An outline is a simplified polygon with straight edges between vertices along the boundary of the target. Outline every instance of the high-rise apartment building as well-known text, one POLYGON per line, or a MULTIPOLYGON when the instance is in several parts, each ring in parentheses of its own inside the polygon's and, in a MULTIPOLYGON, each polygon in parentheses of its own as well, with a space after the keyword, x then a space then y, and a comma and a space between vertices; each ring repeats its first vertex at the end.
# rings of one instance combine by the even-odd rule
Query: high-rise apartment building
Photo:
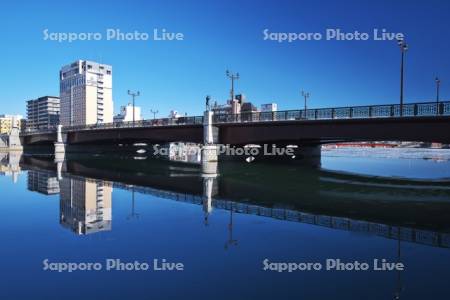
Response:
POLYGON ((113 123, 112 77, 112 67, 109 65, 101 64, 91 61, 79 60, 71 64, 61 68, 60 75, 60 100, 61 106, 60 119, 62 126, 113 123))
POLYGON ((59 124, 60 106, 60 100, 58 97, 50 96, 44 96, 39 98, 27 101, 27 115, 26 130, 34 130, 50 128, 55 126, 59 124))

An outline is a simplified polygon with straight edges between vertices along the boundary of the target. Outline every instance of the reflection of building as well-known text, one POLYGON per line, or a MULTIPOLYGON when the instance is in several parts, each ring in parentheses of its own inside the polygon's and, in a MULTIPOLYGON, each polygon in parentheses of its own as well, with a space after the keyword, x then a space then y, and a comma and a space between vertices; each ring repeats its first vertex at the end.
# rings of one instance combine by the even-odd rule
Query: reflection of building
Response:
POLYGON ((11 176, 13 180, 14 183, 16 183, 18 179, 18 175, 20 174, 21 170, 19 163, 21 158, 22 152, 17 151, 14 151, 10 152, 0 152, 0 175, 5 176, 11 176))
POLYGON ((201 159, 201 149, 199 145, 192 143, 173 142, 165 144, 159 146, 158 151, 161 155, 160 156, 161 158, 170 160, 171 161, 185 162, 194 163, 199 163, 201 159))
POLYGON ((43 171, 39 171, 29 170, 28 173, 28 183, 27 181, 28 190, 32 191, 36 191, 43 194, 50 195, 58 194, 60 192, 59 183, 56 177, 48 173, 43 171))
POLYGON ((27 101, 27 117, 26 130, 36 130, 50 127, 55 126, 59 123, 60 105, 60 101, 58 97, 49 96, 45 96, 37 99, 27 101))
MULTIPOLYGON (((133 120, 133 107, 130 103, 126 106, 121 106, 120 112, 118 115, 114 116, 114 122, 132 122, 133 120)), ((138 121, 142 120, 141 112, 141 108, 135 105, 134 110, 134 121, 138 121)))
POLYGON ((88 234, 103 231, 111 230, 111 226, 112 216, 111 212, 112 190, 112 186, 109 182, 99 181, 93 181, 86 179, 63 178, 60 182, 60 224, 80 235, 88 234))
POLYGON ((23 117, 20 115, 6 115, 2 114, 4 115, 0 115, 0 134, 10 134, 13 127, 21 129, 22 127, 22 123, 23 117))
POLYGON ((112 66, 89 61, 79 60, 71 64, 61 68, 60 75, 60 98, 61 104, 60 121, 63 126, 76 125, 82 125, 113 122, 112 78, 112 66))

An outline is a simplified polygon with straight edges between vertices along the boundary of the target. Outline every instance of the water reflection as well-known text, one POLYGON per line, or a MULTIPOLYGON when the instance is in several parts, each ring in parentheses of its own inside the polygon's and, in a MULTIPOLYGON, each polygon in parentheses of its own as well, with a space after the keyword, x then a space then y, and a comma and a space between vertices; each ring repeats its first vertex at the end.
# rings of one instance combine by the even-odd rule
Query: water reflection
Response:
MULTIPOLYGON (((184 274, 160 277, 155 273, 142 273, 134 278, 143 286, 157 295, 167 293, 161 289, 161 282, 172 291, 173 282, 189 284, 207 276, 210 281, 221 283, 225 277, 239 292, 247 288, 246 277, 257 282, 259 294, 247 297, 258 299, 273 298, 281 292, 281 298, 308 290, 307 298, 362 298, 369 293, 375 298, 411 298, 420 294, 424 285, 444 299, 447 294, 445 282, 448 271, 450 240, 450 189, 448 180, 424 180, 369 176, 289 165, 229 162, 202 166, 147 159, 137 161, 120 153, 114 156, 76 156, 55 162, 53 158, 22 156, 7 156, 1 160, 2 170, 22 172, 25 176, 15 185, 6 186, 7 196, 1 199, 4 225, 15 224, 17 212, 24 216, 37 216, 21 227, 6 232, 14 243, 14 249, 29 249, 30 245, 41 248, 38 259, 49 257, 54 260, 82 259, 90 261, 111 257, 142 260, 157 257, 183 258, 189 268, 184 274), (265 258, 275 261, 321 261, 330 257, 337 257, 347 261, 359 260, 370 261, 374 258, 385 258, 392 262, 406 263, 406 271, 391 272, 355 273, 338 272, 281 274, 261 271, 261 261, 265 258), (337 284, 347 291, 331 294, 337 284), (23 184, 32 192, 18 193, 23 184), (319 292, 327 294, 317 296, 319 285, 325 287, 319 292), (35 201, 47 197, 54 201, 35 201), (114 216, 111 208, 114 196, 114 216)), ((124 277, 114 275, 110 297, 114 297, 124 277)), ((39 270, 32 276, 42 276, 44 284, 53 280, 53 275, 39 270)), ((82 273, 83 278, 103 278, 97 274, 82 273)), ((29 271, 28 262, 21 265, 29 271)), ((230 293, 223 298, 233 298, 230 293)), ((33 256, 32 266, 37 265, 33 256)))
POLYGON ((0 175, 5 176, 11 176, 14 183, 16 183, 21 172, 21 169, 19 164, 21 156, 22 156, 22 152, 18 151, 14 151, 10 152, 0 152, 0 175))
POLYGON ((47 195, 52 195, 60 193, 60 184, 57 177, 52 172, 48 172, 41 170, 29 170, 27 173, 27 186, 29 191, 35 191, 47 195))
POLYGON ((105 181, 88 179, 86 178, 77 178, 65 177, 60 182, 60 225, 71 230, 78 235, 90 234, 98 232, 111 230, 112 216, 112 183, 105 181))
POLYGON ((111 230, 112 218, 112 194, 113 188, 131 191, 131 207, 127 219, 139 219, 139 215, 135 210, 134 193, 141 193, 172 200, 197 204, 203 211, 203 222, 207 227, 213 220, 214 209, 229 210, 228 233, 225 250, 239 243, 233 235, 233 214, 247 214, 287 221, 305 223, 335 229, 375 235, 386 238, 440 247, 450 248, 450 189, 447 182, 372 177, 321 170, 292 169, 270 165, 245 165, 245 170, 238 164, 224 164, 218 167, 217 163, 201 166, 173 164, 156 160, 136 166, 126 158, 114 158, 118 165, 112 165, 104 158, 87 159, 83 158, 67 160, 62 169, 50 159, 31 157, 6 156, 2 161, 2 168, 19 172, 21 168, 28 170, 28 190, 48 195, 60 194, 60 224, 79 235, 111 230), (58 181, 58 171, 62 173, 58 181))

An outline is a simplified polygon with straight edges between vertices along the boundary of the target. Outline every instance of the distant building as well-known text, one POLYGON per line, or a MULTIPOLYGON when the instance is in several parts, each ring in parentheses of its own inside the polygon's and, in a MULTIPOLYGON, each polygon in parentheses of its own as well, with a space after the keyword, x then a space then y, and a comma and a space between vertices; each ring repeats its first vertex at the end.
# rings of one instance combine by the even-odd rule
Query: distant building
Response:
POLYGON ((230 104, 220 105, 216 103, 212 106, 211 110, 214 114, 215 115, 224 115, 231 114, 232 110, 232 108, 230 104))
POLYGON ((2 114, 4 115, 0 115, 0 134, 10 134, 13 128, 17 128, 21 129, 22 128, 22 124, 23 116, 21 115, 8 115, 2 114))
POLYGON ((27 116, 26 129, 31 131, 41 129, 43 129, 55 126, 59 124, 60 108, 60 101, 59 97, 51 96, 45 96, 36 99, 27 101, 27 116))
POLYGON ((182 117, 182 115, 178 113, 179 112, 175 110, 171 110, 169 116, 169 118, 178 118, 182 117))
POLYGON ((237 114, 241 113, 241 109, 244 102, 245 103, 246 98, 244 94, 239 94, 234 96, 235 99, 227 101, 227 104, 221 105, 217 104, 217 102, 212 106, 211 111, 213 111, 215 115, 222 115, 237 114))
POLYGON ((278 110, 277 105, 276 103, 271 103, 267 104, 262 104, 261 107, 261 112, 274 112, 278 110))
POLYGON ((62 126, 96 124, 113 122, 112 78, 112 66, 84 60, 79 60, 71 64, 64 66, 60 71, 60 100, 61 106, 60 119, 62 126))
POLYGON ((241 107, 241 111, 242 113, 247 112, 256 112, 258 111, 257 107, 250 102, 245 102, 247 103, 243 103, 241 107))
POLYGON ((233 99, 230 101, 231 109, 231 113, 233 114, 237 114, 241 113, 241 109, 243 104, 245 103, 246 99, 245 95, 241 94, 239 94, 235 96, 235 99, 233 99))
MULTIPOLYGON (((133 121, 133 105, 129 104, 125 106, 121 106, 120 112, 118 115, 114 116, 114 122, 129 122, 133 121)), ((142 120, 141 112, 141 108, 135 105, 134 109, 135 113, 134 112, 135 120, 135 121, 139 121, 142 120)))

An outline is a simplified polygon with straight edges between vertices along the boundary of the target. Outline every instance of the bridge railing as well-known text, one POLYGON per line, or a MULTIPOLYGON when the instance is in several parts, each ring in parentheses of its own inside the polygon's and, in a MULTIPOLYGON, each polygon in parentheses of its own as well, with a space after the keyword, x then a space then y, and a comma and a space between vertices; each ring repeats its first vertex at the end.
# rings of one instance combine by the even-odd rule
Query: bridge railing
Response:
MULTIPOLYGON (((140 120, 133 123, 132 121, 107 123, 86 125, 64 126, 62 129, 63 132, 79 131, 88 130, 112 129, 119 128, 139 128, 148 127, 167 126, 190 125, 199 125, 203 124, 203 116, 193 116, 189 117, 167 118, 140 120)), ((55 133, 57 129, 55 125, 50 127, 36 130, 29 130, 21 132, 22 136, 38 134, 46 134, 55 133)))
MULTIPOLYGON (((450 101, 440 102, 409 103, 403 105, 403 114, 400 114, 400 104, 383 105, 361 106, 311 109, 278 111, 270 112, 245 112, 238 114, 215 114, 213 117, 213 123, 235 123, 256 122, 277 121, 308 120, 347 119, 386 118, 399 117, 450 116, 450 101)), ((192 125, 199 125, 203 124, 203 116, 187 116, 176 118, 166 118, 142 120, 133 122, 118 122, 76 126, 63 126, 63 132, 90 130, 95 130, 121 128, 134 128, 165 126, 192 125)), ((20 135, 26 135, 52 133, 56 132, 56 127, 51 127, 32 131, 23 131, 20 135)))
POLYGON ((203 116, 193 116, 191 117, 165 118, 156 119, 140 120, 133 123, 132 121, 107 123, 87 125, 73 126, 63 126, 63 132, 90 130, 112 129, 117 128, 139 128, 148 127, 165 126, 169 126, 190 125, 203 124, 203 116))
POLYGON ((24 136, 28 135, 41 134, 49 134, 56 133, 57 129, 56 126, 49 126, 49 127, 32 130, 25 130, 20 132, 20 135, 24 136))
POLYGON ((345 107, 292 110, 269 112, 243 112, 239 114, 217 114, 213 116, 213 123, 230 123, 253 122, 276 121, 305 120, 347 119, 385 118, 398 117, 413 117, 436 116, 450 116, 450 101, 446 102, 435 102, 413 103, 403 104, 403 113, 400 114, 400 104, 383 105, 363 106, 345 107))

